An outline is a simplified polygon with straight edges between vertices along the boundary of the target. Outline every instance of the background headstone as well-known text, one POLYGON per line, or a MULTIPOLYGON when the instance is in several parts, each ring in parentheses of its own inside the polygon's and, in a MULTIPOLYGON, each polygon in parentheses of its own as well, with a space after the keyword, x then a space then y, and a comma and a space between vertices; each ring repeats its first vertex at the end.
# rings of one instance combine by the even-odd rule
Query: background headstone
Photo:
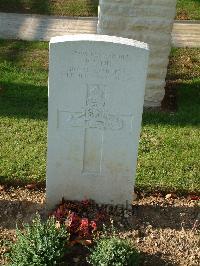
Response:
POLYGON ((47 177, 47 203, 50 209, 63 198, 74 200, 93 199, 99 203, 122 204, 131 203, 134 186, 134 178, 136 167, 138 144, 141 124, 148 59, 148 48, 147 44, 127 39, 115 37, 98 35, 72 35, 52 38, 50 44, 49 96, 48 125, 48 154, 47 177))
POLYGON ((149 44, 150 50, 148 73, 145 96, 145 107, 153 107, 160 106, 164 95, 165 80, 167 71, 168 59, 171 48, 171 33, 176 11, 176 0, 99 0, 99 19, 97 28, 97 32, 100 34, 115 35, 138 40, 149 44))

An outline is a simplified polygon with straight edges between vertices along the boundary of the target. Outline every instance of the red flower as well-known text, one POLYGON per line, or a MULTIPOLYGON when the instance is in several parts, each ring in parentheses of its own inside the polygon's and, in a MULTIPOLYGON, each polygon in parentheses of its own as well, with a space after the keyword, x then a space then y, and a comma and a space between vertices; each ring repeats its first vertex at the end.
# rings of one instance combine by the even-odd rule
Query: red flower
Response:
POLYGON ((90 225, 92 228, 92 232, 96 230, 97 230, 97 225, 95 221, 91 221, 90 224, 90 225))
POLYGON ((71 233, 76 231, 78 229, 80 221, 80 217, 74 212, 73 212, 69 213, 69 214, 67 218, 67 221, 64 223, 69 226, 71 233))
POLYGON ((82 228, 90 226, 89 225, 89 223, 88 218, 82 218, 81 220, 81 224, 80 227, 82 228))
POLYGON ((89 222, 87 218, 83 218, 82 217, 81 222, 79 229, 79 235, 81 236, 85 236, 83 237, 89 236, 89 222))

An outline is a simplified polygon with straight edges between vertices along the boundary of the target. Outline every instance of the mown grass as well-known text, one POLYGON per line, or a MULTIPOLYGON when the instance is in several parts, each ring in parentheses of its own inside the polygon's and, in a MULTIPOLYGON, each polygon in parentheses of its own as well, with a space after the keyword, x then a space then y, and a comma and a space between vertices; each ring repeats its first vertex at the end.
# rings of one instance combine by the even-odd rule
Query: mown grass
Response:
POLYGON ((200 191, 200 165, 199 161, 200 143, 200 92, 200 49, 177 48, 172 50, 168 70, 167 79, 167 83, 172 85, 172 89, 177 89, 178 97, 178 109, 176 113, 153 112, 145 112, 143 115, 143 128, 140 142, 137 175, 137 188, 141 190, 149 190, 153 191, 157 188, 166 191, 178 191, 182 192, 193 191, 200 191))
MULTIPOLYGON (((97 16, 98 5, 99 1, 97 0, 53 0, 55 1, 47 0, 0 0, 0 12, 26 13, 45 14, 49 15, 74 16, 97 16)), ((179 19, 200 20, 200 0, 178 0, 177 5, 177 14, 176 18, 179 19)))
MULTIPOLYGON (((34 182, 38 183, 45 180, 46 164, 47 130, 47 88, 48 66, 48 44, 43 42, 3 41, 3 39, 0 43, 0 148, 0 170, 1 182, 13 182, 18 181, 27 183, 34 182)), ((173 49, 171 57, 171 62, 168 74, 168 80, 172 81, 178 89, 178 111, 175 113, 153 112, 145 112, 143 116, 143 125, 140 142, 136 186, 137 190, 153 191, 157 190, 164 191, 195 192, 200 191, 200 168, 199 159, 200 143, 199 138, 200 108, 199 104, 200 100, 200 89, 199 66, 200 49, 173 49)))
POLYGON ((0 11, 7 12, 26 13, 45 14, 49 15, 72 16, 97 16, 98 2, 100 1, 96 0, 53 0, 55 1, 47 0, 1 0, 0 3, 0 11))
POLYGON ((200 20, 200 0, 178 0, 177 3, 177 12, 176 19, 181 20, 200 20))
POLYGON ((36 43, 32 42, 6 41, 0 41, 0 85, 1 89, 0 106, 0 127, 1 131, 0 136, 0 144, 1 148, 0 153, 0 175, 2 180, 35 180, 39 181, 44 180, 46 165, 46 143, 47 121, 47 78, 48 44, 40 42, 36 43))

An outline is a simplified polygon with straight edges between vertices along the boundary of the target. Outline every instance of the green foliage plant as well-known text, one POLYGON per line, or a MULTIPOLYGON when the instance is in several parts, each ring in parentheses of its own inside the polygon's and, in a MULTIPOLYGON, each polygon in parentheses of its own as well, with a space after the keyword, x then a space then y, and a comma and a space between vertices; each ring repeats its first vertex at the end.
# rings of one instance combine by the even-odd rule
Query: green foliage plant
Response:
POLYGON ((99 238, 96 243, 96 245, 92 250, 91 248, 91 253, 87 259, 90 264, 94 266, 135 266, 139 265, 139 254, 137 250, 135 249, 130 241, 126 239, 122 239, 116 236, 110 236, 112 237, 107 237, 99 238))
POLYGON ((28 224, 24 225, 24 230, 22 231, 17 229, 17 240, 15 244, 11 248, 11 250, 8 256, 10 262, 9 266, 30 266, 28 265, 46 266, 59 265, 63 258, 66 252, 69 235, 64 227, 58 226, 57 225, 54 218, 49 218, 46 222, 42 222, 38 214, 36 218, 31 225, 28 224))

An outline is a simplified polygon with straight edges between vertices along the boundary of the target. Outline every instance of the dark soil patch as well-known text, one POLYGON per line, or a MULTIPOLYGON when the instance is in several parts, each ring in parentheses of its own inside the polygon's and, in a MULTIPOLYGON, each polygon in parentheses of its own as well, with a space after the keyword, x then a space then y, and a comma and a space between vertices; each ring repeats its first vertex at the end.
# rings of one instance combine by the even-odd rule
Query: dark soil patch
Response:
POLYGON ((166 84, 165 89, 165 94, 164 98, 162 102, 162 110, 170 112, 176 112, 177 110, 177 86, 176 82, 170 81, 169 80, 166 84))
MULTIPOLYGON (((143 196, 142 193, 134 203, 131 210, 124 212, 123 208, 119 207, 114 209, 109 209, 108 214, 113 221, 121 236, 131 238, 136 247, 142 253, 141 265, 183 265, 185 266, 198 265, 200 259, 199 236, 199 224, 200 203, 199 198, 190 196, 186 197, 178 198, 174 195, 168 195, 164 197, 158 196, 143 196)), ((15 231, 16 223, 21 227, 22 223, 31 221, 36 212, 44 214, 45 194, 45 190, 36 190, 17 188, 2 188, 0 192, 0 255, 0 264, 5 266, 4 254, 7 250, 6 245, 7 240, 15 241, 15 231)), ((75 245, 70 255, 71 265, 86 265, 84 259, 85 255, 88 251, 83 247, 75 245)))

